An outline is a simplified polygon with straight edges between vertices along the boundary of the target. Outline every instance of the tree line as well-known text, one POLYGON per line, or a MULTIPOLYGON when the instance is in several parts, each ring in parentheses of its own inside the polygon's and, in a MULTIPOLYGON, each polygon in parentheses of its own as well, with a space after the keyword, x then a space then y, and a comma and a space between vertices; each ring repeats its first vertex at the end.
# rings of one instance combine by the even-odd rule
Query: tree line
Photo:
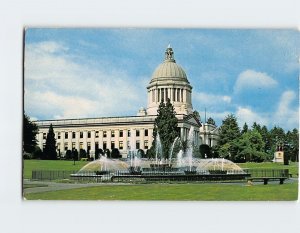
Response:
POLYGON ((236 118, 233 114, 229 114, 222 122, 222 124, 219 128, 219 143, 211 149, 210 156, 221 157, 237 162, 254 162, 271 161, 274 157, 274 152, 280 148, 284 151, 284 155, 291 161, 299 161, 298 152, 299 154, 299 134, 298 129, 295 128, 286 132, 280 126, 275 126, 269 130, 266 125, 261 125, 255 122, 250 128, 245 122, 241 130, 239 127, 236 118))

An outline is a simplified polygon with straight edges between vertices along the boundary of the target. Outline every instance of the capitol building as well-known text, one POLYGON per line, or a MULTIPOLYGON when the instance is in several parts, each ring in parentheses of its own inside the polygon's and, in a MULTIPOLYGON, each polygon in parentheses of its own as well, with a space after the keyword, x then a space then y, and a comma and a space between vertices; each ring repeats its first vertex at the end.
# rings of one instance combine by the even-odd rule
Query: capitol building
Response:
POLYGON ((136 116, 105 117, 73 119, 45 120, 35 121, 39 128, 39 132, 37 136, 38 144, 40 148, 45 148, 46 139, 50 124, 52 124, 55 134, 57 151, 63 156, 67 150, 77 149, 78 150, 83 149, 89 152, 90 156, 94 156, 97 149, 110 150, 118 148, 123 158, 127 157, 129 149, 140 149, 146 151, 152 146, 154 122, 157 114, 157 110, 161 101, 165 101, 169 98, 175 110, 178 121, 178 126, 180 130, 180 136, 182 140, 186 140, 191 128, 194 130, 194 144, 198 146, 205 144, 212 146, 217 143, 218 135, 218 129, 216 126, 201 122, 201 120, 193 114, 192 97, 192 87, 189 82, 186 74, 182 67, 175 62, 173 49, 169 45, 165 52, 165 56, 164 60, 154 71, 147 87, 147 107, 139 109, 136 116))

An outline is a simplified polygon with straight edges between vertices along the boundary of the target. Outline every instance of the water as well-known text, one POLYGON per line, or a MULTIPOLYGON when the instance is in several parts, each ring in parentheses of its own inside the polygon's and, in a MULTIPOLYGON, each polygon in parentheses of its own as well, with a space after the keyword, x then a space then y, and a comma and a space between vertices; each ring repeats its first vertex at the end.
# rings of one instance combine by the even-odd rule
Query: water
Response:
POLYGON ((104 156, 100 156, 100 158, 89 163, 80 169, 78 173, 90 172, 101 171, 110 171, 125 170, 128 168, 128 164, 120 160, 116 159, 110 159, 104 156))
POLYGON ((194 127, 192 126, 189 131, 187 142, 187 145, 186 156, 189 162, 189 166, 190 170, 191 171, 193 164, 193 154, 194 138, 194 127))
POLYGON ((183 150, 180 150, 177 155, 177 167, 181 167, 182 165, 183 154, 183 150))
POLYGON ((160 137, 158 132, 155 139, 155 147, 156 145, 155 150, 156 154, 155 156, 156 164, 158 164, 158 160, 159 158, 161 163, 163 158, 162 150, 162 147, 160 137))
POLYGON ((176 137, 172 145, 170 150, 169 161, 170 162, 172 158, 174 147, 179 139, 179 137, 176 137))

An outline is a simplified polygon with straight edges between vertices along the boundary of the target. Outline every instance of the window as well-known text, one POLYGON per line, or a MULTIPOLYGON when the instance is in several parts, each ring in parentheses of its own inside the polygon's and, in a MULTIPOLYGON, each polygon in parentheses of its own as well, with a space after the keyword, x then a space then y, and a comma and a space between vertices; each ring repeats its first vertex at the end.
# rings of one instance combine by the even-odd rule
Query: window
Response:
POLYGON ((83 142, 80 142, 80 149, 83 149, 83 142))
POLYGON ((148 149, 148 140, 145 140, 144 143, 144 148, 147 149, 148 149))
POLYGON ((68 149, 68 143, 64 143, 64 150, 67 151, 68 149))
POLYGON ((72 142, 72 150, 74 150, 76 146, 75 142, 72 142))
POLYGON ((127 149, 130 150, 130 141, 127 141, 127 149))
POLYGON ((139 137, 140 135, 140 131, 138 130, 136 130, 136 137, 139 137))
POLYGON ((99 149, 99 143, 97 142, 95 142, 95 151, 99 149))
POLYGON ((148 136, 148 129, 145 129, 144 134, 146 136, 148 136))
POLYGON ((68 139, 68 132, 65 132, 65 139, 68 139))
POLYGON ((130 137, 131 133, 129 129, 127 133, 128 135, 126 136, 130 137))
POLYGON ((122 150, 123 150, 123 141, 119 141, 119 149, 122 150))
POLYGON ((95 138, 99 138, 99 131, 96 131, 95 134, 95 138))
POLYGON ((62 133, 58 132, 57 137, 59 140, 61 138, 61 134, 62 133))
POLYGON ((115 137, 115 131, 113 129, 111 132, 111 137, 115 137))
POLYGON ((89 141, 87 144, 87 151, 90 151, 91 147, 91 143, 89 141))
POLYGON ((107 136, 107 131, 103 131, 103 137, 106 138, 107 136))
POLYGON ((91 138, 91 131, 88 131, 87 133, 87 137, 90 138, 91 138))
POLYGON ((43 133, 43 139, 46 139, 47 134, 45 133, 43 133))
MULTIPOLYGON (((80 132, 80 138, 83 138, 83 132, 80 132)), ((82 148, 81 147, 81 149, 82 149, 82 148)))
POLYGON ((75 139, 76 137, 76 133, 74 132, 72 132, 72 138, 75 139))
POLYGON ((119 137, 123 137, 123 130, 120 130, 119 133, 119 137))
POLYGON ((111 149, 114 149, 115 147, 115 142, 113 141, 111 141, 111 149))
POLYGON ((140 149, 140 141, 136 141, 136 148, 137 150, 140 149))
POLYGON ((107 142, 105 140, 103 143, 103 150, 106 150, 107 148, 107 142))

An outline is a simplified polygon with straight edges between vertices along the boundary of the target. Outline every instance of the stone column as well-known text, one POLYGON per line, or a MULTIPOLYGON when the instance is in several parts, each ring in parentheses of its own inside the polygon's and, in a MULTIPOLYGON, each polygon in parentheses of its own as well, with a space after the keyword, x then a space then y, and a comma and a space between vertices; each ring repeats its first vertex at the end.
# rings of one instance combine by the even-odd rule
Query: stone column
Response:
POLYGON ((87 130, 84 130, 83 133, 83 148, 87 153, 87 130))
POLYGON ((119 150, 119 130, 115 130, 115 141, 114 139, 115 143, 115 148, 118 148, 119 150))
POLYGON ((92 130, 91 133, 91 146, 90 155, 91 153, 94 158, 95 154, 95 130, 92 130))
POLYGON ((65 147, 64 143, 65 145, 65 132, 63 131, 61 131, 61 149, 62 147, 61 153, 64 153, 61 155, 65 156, 65 149, 64 149, 65 147))
POLYGON ((75 147, 79 154, 80 146, 79 140, 80 136, 80 131, 76 131, 76 142, 75 147))
POLYGON ((103 151, 103 130, 99 130, 99 140, 98 138, 99 145, 99 149, 102 149, 103 151))
POLYGON ((140 130, 140 149, 144 150, 144 130, 146 129, 143 128, 141 129, 140 130))
POLYGON ((107 131, 107 150, 108 148, 111 152, 111 130, 107 131))
POLYGON ((124 129, 123 132, 123 150, 126 151, 127 154, 128 149, 127 144, 128 138, 127 134, 128 136, 128 129, 124 129))

